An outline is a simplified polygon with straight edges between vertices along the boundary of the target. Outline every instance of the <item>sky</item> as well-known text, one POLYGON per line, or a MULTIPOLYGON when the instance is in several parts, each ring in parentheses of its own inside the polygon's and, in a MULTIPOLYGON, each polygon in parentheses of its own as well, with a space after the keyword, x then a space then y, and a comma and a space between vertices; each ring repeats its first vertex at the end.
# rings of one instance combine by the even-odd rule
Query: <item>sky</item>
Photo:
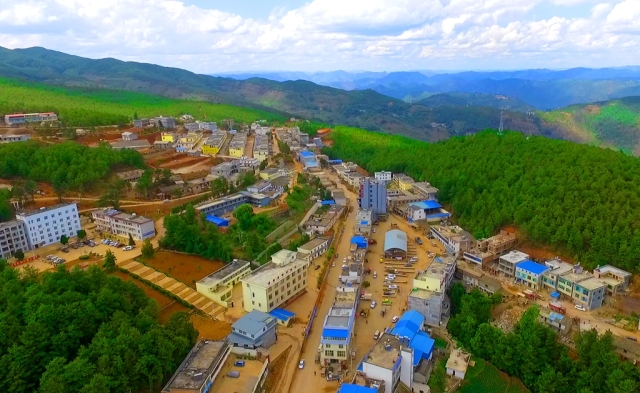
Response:
POLYGON ((89 58, 111 57, 128 61, 145 62, 186 69, 200 73, 218 73, 279 70, 312 72, 340 70, 396 71, 417 70, 504 70, 509 69, 593 67, 640 65, 640 0, 268 0, 0 0, 0 46, 12 49, 39 46, 89 58))

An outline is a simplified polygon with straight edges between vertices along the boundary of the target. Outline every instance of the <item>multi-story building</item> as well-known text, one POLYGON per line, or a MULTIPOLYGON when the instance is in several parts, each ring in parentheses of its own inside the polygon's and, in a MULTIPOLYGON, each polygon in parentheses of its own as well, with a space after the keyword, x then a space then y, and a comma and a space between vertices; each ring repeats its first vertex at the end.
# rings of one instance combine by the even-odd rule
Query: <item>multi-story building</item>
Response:
POLYGON ((516 269, 518 264, 525 261, 529 259, 529 255, 519 251, 511 251, 510 253, 503 255, 499 257, 498 271, 502 272, 505 276, 510 277, 515 277, 516 269))
POLYGON ((253 157, 260 162, 267 160, 270 154, 270 140, 269 136, 265 135, 256 135, 254 142, 253 153, 253 157))
POLYGON ((350 345, 353 338, 353 330, 355 322, 357 303, 356 299, 357 293, 353 291, 346 292, 336 291, 334 301, 324 321, 321 339, 320 361, 323 365, 341 369, 346 367, 350 356, 350 345))
POLYGON ((123 213, 114 209, 102 209, 93 212, 92 217, 98 230, 108 232, 120 237, 127 238, 131 235, 132 239, 143 240, 154 237, 156 233, 154 222, 152 219, 132 214, 123 213))
POLYGON ((440 326, 443 316, 448 316, 450 313, 450 304, 444 293, 450 286, 454 276, 456 268, 456 257, 434 257, 425 270, 417 273, 413 280, 413 291, 409 294, 408 305, 408 309, 417 311, 425 318, 425 322, 432 326, 440 326))
POLYGON ((229 148, 229 155, 233 157, 237 157, 239 158, 245 156, 245 148, 247 141, 247 133, 236 133, 233 137, 230 143, 229 148))
POLYGON ((383 171, 379 172, 375 172, 374 175, 375 179, 379 181, 383 181, 383 182, 387 183, 391 182, 392 178, 392 172, 386 171, 383 171))
POLYGON ((460 380, 464 380, 469 364, 471 355, 462 351, 458 349, 453 349, 451 353, 445 367, 446 367, 446 374, 456 378, 460 380))
POLYGON ((207 154, 214 155, 219 153, 225 142, 227 137, 227 133, 223 131, 215 131, 209 136, 202 146, 202 153, 207 154))
POLYGON ((239 173, 240 169, 239 165, 238 160, 233 160, 228 162, 224 162, 212 167, 210 171, 212 175, 220 177, 225 177, 223 178, 228 179, 235 174, 239 173))
POLYGON ((318 163, 316 155, 312 152, 307 150, 303 150, 298 153, 298 160, 303 164, 306 169, 312 168, 316 168, 319 166, 318 163))
POLYGON ((56 114, 52 112, 48 112, 44 113, 40 113, 18 114, 10 114, 4 116, 5 123, 8 125, 20 124, 34 122, 48 122, 57 121, 58 119, 56 114))
POLYGON ((430 183, 426 182, 415 182, 412 188, 412 192, 422 197, 427 200, 435 200, 439 190, 431 185, 430 183))
POLYGON ((143 128, 149 125, 150 123, 150 119, 146 118, 141 118, 143 119, 135 119, 133 122, 134 127, 139 128, 143 128))
POLYGON ((16 219, 24 222, 26 226, 26 232, 29 244, 33 248, 37 248, 58 242, 62 236, 72 237, 77 235, 77 231, 82 229, 80 223, 77 206, 76 202, 72 203, 65 203, 29 212, 16 213, 16 219))
POLYGON ((150 119, 150 123, 154 125, 154 126, 161 127, 167 129, 172 129, 176 128, 176 123, 175 118, 171 117, 166 117, 161 116, 150 119))
POLYGON ((455 277, 461 280, 465 287, 470 288, 477 288, 481 291, 489 295, 491 295, 497 292, 501 291, 501 282, 483 272, 482 267, 481 267, 475 263, 470 263, 465 261, 461 261, 456 264, 456 270, 455 277))
POLYGON ((162 132, 161 135, 161 141, 165 142, 169 142, 174 143, 177 141, 177 136, 175 133, 171 132, 162 132))
POLYGON ((211 274, 196 282, 196 291, 224 307, 233 306, 232 297, 232 292, 235 284, 240 282, 240 280, 251 273, 250 262, 236 259, 235 258, 232 262, 211 274))
POLYGON ((240 206, 244 204, 250 204, 256 207, 265 207, 269 205, 271 201, 269 197, 263 194, 257 194, 244 191, 239 192, 239 193, 213 200, 207 201, 195 206, 195 209, 202 213, 209 215, 220 216, 233 211, 240 206))
POLYGON ((362 209, 358 211, 356 216, 355 227, 355 234, 360 234, 369 237, 372 229, 373 219, 373 214, 371 210, 366 209, 362 209))
POLYGON ((7 259, 11 257, 19 250, 25 252, 31 249, 28 238, 26 225, 23 221, 17 220, 13 220, 4 223, 0 223, 0 258, 7 259))
POLYGON ((135 170, 127 171, 117 173, 116 175, 121 179, 128 182, 135 182, 139 180, 144 173, 144 170, 138 169, 135 170))
POLYGON ((463 252, 462 256, 466 260, 472 263, 480 264, 484 267, 489 267, 488 265, 510 250, 516 243, 516 235, 505 231, 500 231, 500 233, 487 239, 482 239, 474 242, 470 250, 463 252))
POLYGON ((515 276, 517 281, 524 284, 528 287, 534 289, 540 289, 542 282, 542 277, 545 272, 549 270, 547 266, 534 262, 530 260, 526 260, 521 262, 516 265, 516 269, 515 276))
POLYGON ((185 152, 194 148, 203 137, 203 133, 189 133, 179 137, 176 146, 176 152, 185 152))
POLYGON ((140 150, 150 148, 151 146, 147 139, 136 139, 138 140, 125 141, 123 140, 110 142, 111 147, 115 150, 126 149, 140 150))
POLYGON ((232 325, 231 333, 227 337, 232 346, 232 352, 235 348, 242 349, 256 349, 260 348, 267 349, 277 342, 277 327, 278 323, 275 317, 261 311, 254 310, 243 316, 232 325))
POLYGON ((30 135, 28 134, 10 135, 6 134, 2 134, 1 136, 0 134, 0 143, 4 143, 2 144, 9 143, 22 142, 30 140, 30 135))
POLYGON ((594 276, 595 277, 603 281, 607 284, 607 290, 606 288, 607 295, 614 296, 623 292, 628 289, 632 275, 628 272, 610 265, 606 265, 602 266, 598 266, 593 272, 594 276))
POLYGON ((411 191, 415 182, 412 178, 404 174, 400 173, 398 174, 393 174, 392 181, 394 185, 398 188, 403 191, 411 191))
POLYGON ((558 277, 557 290, 560 294, 573 299, 573 290, 575 285, 581 282, 593 277, 589 272, 583 270, 580 265, 574 265, 571 271, 562 275, 558 277))
POLYGON ((318 237, 304 244, 297 249, 299 258, 310 262, 314 259, 325 253, 329 248, 330 242, 330 238, 318 237))
POLYGON ((557 258, 555 259, 547 260, 545 264, 549 269, 543 273, 542 278, 542 287, 546 289, 550 292, 556 292, 558 285, 558 281, 561 276, 572 271, 574 266, 557 258))
POLYGON ((192 132, 197 132, 201 129, 199 124, 194 122, 192 123, 185 123, 184 126, 187 131, 191 133, 192 132))
POLYGON ((201 393, 206 392, 216 379, 221 372, 225 363, 231 352, 231 347, 228 340, 221 341, 203 340, 197 343, 185 358, 174 374, 166 384, 161 393, 201 393))
POLYGON ((592 277, 573 285, 573 302, 576 304, 580 304, 588 310, 592 310, 601 307, 603 303, 607 284, 600 279, 592 277))
POLYGON ((246 312, 254 310, 269 312, 277 308, 306 291, 308 261, 296 259, 296 251, 282 250, 271 256, 272 260, 268 263, 255 270, 249 275, 241 279, 243 291, 243 306, 246 312))
POLYGON ((436 225, 430 225, 430 234, 437 240, 441 242, 447 251, 449 253, 457 257, 470 250, 475 239, 469 233, 458 226, 436 225))
POLYGON ((379 215, 387 214, 387 193, 386 184, 384 181, 376 180, 369 178, 365 178, 360 182, 359 201, 359 205, 361 209, 370 209, 374 215, 374 219, 379 215))
POLYGON ((216 131, 218 130, 217 125, 215 122, 197 122, 200 130, 216 131))

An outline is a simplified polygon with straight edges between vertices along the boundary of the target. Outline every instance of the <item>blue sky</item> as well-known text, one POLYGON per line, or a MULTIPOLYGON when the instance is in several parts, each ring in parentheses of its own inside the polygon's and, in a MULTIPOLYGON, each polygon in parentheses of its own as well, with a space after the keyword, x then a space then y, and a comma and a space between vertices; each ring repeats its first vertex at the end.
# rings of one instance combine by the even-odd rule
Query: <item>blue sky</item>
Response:
POLYGON ((40 46, 90 58, 110 57, 188 69, 200 73, 242 72, 256 70, 321 71, 344 70, 394 71, 413 70, 478 70, 625 66, 640 64, 640 0, 287 0, 109 0, 0 0, 0 46, 11 48, 40 46))

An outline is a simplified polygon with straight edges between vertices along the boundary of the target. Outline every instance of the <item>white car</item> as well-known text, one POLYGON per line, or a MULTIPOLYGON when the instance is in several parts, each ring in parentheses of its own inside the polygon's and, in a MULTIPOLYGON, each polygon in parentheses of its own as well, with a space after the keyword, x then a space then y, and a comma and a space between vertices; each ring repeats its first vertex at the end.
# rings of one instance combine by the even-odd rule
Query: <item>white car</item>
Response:
POLYGON ((397 316, 393 316, 392 321, 394 323, 396 323, 399 319, 399 317, 397 316))
POLYGON ((418 257, 413 257, 409 259, 409 262, 416 262, 418 261, 418 257))
POLYGON ((304 360, 300 360, 298 367, 299 369, 303 369, 305 365, 305 360, 303 359, 304 360))
POLYGON ((576 304, 574 307, 576 309, 582 311, 587 311, 587 310, 584 306, 576 304))
POLYGON ((347 262, 347 258, 345 258, 347 257, 343 258, 343 263, 346 263, 347 262))
POLYGON ((376 307, 377 303, 376 301, 372 301, 370 307, 372 309, 374 309, 376 307))
POLYGON ((387 275, 386 278, 388 280, 393 280, 397 277, 395 275, 391 274, 389 275, 387 275))
POLYGON ((373 233, 376 233, 376 228, 373 228, 372 232, 373 230, 373 233))
POLYGON ((124 251, 129 251, 134 249, 134 246, 127 246, 122 249, 124 251))
POLYGON ((377 278, 377 273, 375 270, 373 273, 373 277, 374 279, 377 278))
POLYGON ((398 285, 392 284, 393 285, 389 285, 388 288, 393 290, 398 289, 398 285))

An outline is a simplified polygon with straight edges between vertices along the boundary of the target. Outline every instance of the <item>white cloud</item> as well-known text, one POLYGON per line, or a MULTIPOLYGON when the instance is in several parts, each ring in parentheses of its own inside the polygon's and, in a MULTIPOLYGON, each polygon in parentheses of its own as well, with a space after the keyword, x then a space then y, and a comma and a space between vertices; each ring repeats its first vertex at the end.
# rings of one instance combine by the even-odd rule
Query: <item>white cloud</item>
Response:
POLYGON ((423 59, 429 59, 428 68, 439 69, 517 68, 625 65, 639 60, 634 54, 640 53, 640 0, 618 0, 597 4, 597 0, 314 0, 296 9, 278 8, 258 20, 217 10, 188 5, 179 0, 119 0, 107 1, 85 0, 0 0, 0 46, 13 48, 37 45, 86 57, 111 57, 185 68, 198 72, 280 69, 311 71, 321 69, 357 69, 388 70, 425 68, 423 59), (545 9, 545 18, 535 18, 536 7, 545 9))

